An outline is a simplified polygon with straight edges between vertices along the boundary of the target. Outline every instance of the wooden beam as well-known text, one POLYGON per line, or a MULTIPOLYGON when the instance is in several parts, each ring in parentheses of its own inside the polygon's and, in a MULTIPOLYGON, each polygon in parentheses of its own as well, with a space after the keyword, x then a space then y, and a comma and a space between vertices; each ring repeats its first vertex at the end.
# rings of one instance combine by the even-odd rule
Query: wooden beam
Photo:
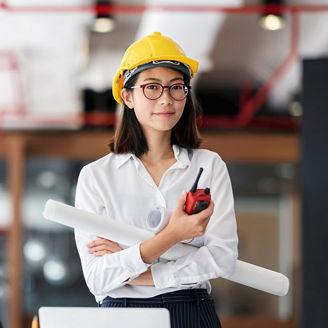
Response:
POLYGON ((21 136, 25 140, 27 156, 46 157, 62 157, 71 160, 83 160, 94 159, 103 156, 109 152, 108 144, 113 135, 113 131, 44 131, 32 132, 6 132, 0 142, 0 158, 5 157, 7 151, 10 147, 10 140, 16 136, 21 136))
MULTIPOLYGON (((202 131, 201 135, 203 142, 200 148, 206 148, 216 152, 227 162, 268 163, 275 163, 281 162, 298 163, 300 155, 299 135, 290 133, 267 133, 233 132, 202 131)), ((26 149, 27 155, 46 157, 61 157, 74 160, 91 160, 103 156, 109 152, 107 145, 113 135, 113 131, 74 131, 54 132, 48 131, 46 132, 26 132, 22 133, 26 139, 26 149)), ((0 144, 0 157, 8 146, 8 139, 15 135, 14 133, 6 133, 0 144)))
POLYGON ((230 133, 219 133, 208 132, 202 133, 203 141, 202 148, 206 148, 216 152, 227 162, 269 163, 274 163, 283 162, 296 163, 299 161, 300 153, 299 148, 300 148, 298 135, 286 133, 230 133))
POLYGON ((21 208, 24 180, 24 166, 25 158, 24 153, 25 145, 24 138, 19 135, 14 135, 8 144, 7 154, 8 182, 10 193, 12 209, 12 216, 7 243, 7 262, 9 285, 10 290, 8 306, 9 306, 8 313, 10 328, 21 328, 22 324, 22 250, 22 236, 21 213, 21 208))

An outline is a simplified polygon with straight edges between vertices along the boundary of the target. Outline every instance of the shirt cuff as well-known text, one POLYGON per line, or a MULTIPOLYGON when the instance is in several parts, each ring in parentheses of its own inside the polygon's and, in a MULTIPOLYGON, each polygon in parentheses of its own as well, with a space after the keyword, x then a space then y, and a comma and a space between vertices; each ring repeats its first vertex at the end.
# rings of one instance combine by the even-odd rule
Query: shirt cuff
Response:
POLYGON ((154 283, 156 289, 162 289, 172 287, 176 287, 177 283, 173 273, 171 266, 175 263, 173 262, 164 263, 160 262, 151 266, 151 270, 154 283))
POLYGON ((122 265, 123 268, 129 272, 130 276, 130 277, 129 281, 134 279, 142 273, 146 271, 151 264, 144 263, 144 262, 141 257, 140 250, 140 243, 137 244, 124 250, 120 252, 121 258, 120 256, 120 261, 122 265))

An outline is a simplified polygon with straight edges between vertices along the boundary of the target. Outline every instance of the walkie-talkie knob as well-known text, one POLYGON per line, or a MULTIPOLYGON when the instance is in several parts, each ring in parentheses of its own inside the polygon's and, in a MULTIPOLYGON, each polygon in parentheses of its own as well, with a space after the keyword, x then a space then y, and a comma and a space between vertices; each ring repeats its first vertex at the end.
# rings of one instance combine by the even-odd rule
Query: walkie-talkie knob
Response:
POLYGON ((205 188, 204 192, 206 193, 204 194, 209 194, 210 192, 210 188, 205 188))

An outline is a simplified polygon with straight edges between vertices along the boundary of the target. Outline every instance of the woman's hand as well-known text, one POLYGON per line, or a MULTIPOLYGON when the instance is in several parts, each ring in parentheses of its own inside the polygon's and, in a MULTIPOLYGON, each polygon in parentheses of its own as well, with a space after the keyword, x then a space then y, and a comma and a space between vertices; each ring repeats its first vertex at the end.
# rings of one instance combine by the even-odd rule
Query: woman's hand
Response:
POLYGON ((186 193, 183 193, 179 198, 175 209, 171 217, 168 225, 161 231, 153 237, 145 241, 140 244, 140 255, 144 262, 150 264, 164 253, 171 247, 182 240, 191 239, 195 237, 202 236, 205 232, 208 223, 214 209, 214 203, 211 201, 208 207, 202 211, 196 214, 190 215, 184 212, 184 207, 186 199, 186 193))
POLYGON ((208 207, 200 212, 196 214, 188 215, 184 210, 187 194, 185 191, 179 198, 175 209, 166 228, 164 229, 171 233, 174 238, 179 242, 183 240, 190 239, 204 235, 206 228, 214 209, 214 203, 211 201, 208 207))
MULTIPOLYGON (((118 244, 110 240, 100 237, 97 236, 98 239, 91 242, 86 246, 89 248, 88 253, 97 256, 102 256, 106 254, 109 254, 121 251, 122 249, 118 244)), ((130 285, 139 286, 154 286, 154 282, 153 281, 150 267, 149 266, 148 270, 141 274, 133 280, 127 283, 130 285)))
POLYGON ((110 240, 100 237, 97 236, 98 239, 93 241, 86 245, 89 248, 88 253, 97 256, 102 256, 106 254, 109 254, 121 251, 122 249, 118 244, 110 240))

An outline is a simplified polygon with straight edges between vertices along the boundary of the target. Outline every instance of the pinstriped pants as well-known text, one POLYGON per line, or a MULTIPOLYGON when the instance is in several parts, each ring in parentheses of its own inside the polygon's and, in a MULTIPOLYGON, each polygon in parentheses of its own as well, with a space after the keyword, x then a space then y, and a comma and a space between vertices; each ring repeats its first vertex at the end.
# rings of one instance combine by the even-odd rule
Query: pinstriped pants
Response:
POLYGON ((145 308, 167 308, 170 313, 171 328, 221 328, 220 322, 215 310, 214 303, 212 298, 205 289, 188 289, 160 295, 150 298, 116 298, 106 297, 100 305, 102 307, 114 307, 145 308))

